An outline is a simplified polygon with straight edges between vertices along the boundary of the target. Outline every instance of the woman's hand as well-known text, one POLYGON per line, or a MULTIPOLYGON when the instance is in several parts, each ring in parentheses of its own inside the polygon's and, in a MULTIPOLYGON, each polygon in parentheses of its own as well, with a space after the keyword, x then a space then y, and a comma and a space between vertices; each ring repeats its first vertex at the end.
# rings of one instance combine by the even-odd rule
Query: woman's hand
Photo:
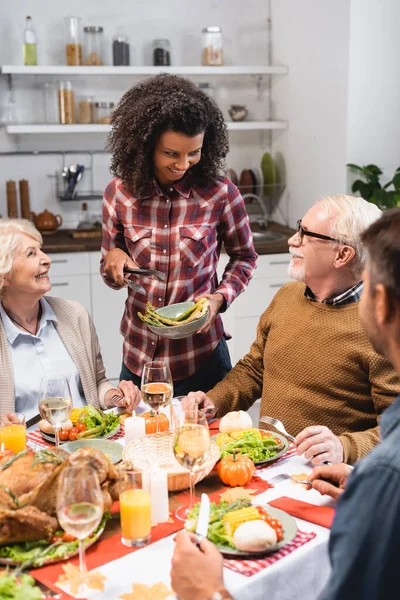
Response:
POLYGON ((195 301, 198 302, 202 298, 207 298, 209 302, 209 314, 208 318, 206 322, 201 329, 200 329, 195 333, 206 333, 214 322, 217 315, 224 301, 224 298, 222 294, 217 292, 213 294, 203 294, 195 298, 195 301))
POLYGON ((134 382, 122 380, 117 387, 108 391, 105 398, 105 402, 108 409, 114 406, 123 407, 129 412, 133 412, 139 404, 142 398, 139 388, 132 383, 134 382), (111 401, 111 398, 115 395, 119 395, 122 399, 111 401))
POLYGON ((348 479, 352 469, 347 465, 343 463, 338 464, 315 467, 310 475, 310 480, 312 483, 312 488, 315 489, 323 495, 328 495, 334 499, 337 500, 344 491, 346 487, 348 479))
POLYGON ((122 287, 126 286, 124 279, 124 268, 130 268, 137 269, 138 267, 130 257, 122 250, 118 248, 113 248, 104 256, 104 272, 114 280, 114 282, 122 287))
POLYGON ((15 413, 9 412, 7 413, 3 413, 0 418, 0 426, 6 426, 16 424, 20 424, 20 421, 18 417, 15 413))
MULTIPOLYGON (((206 539, 203 539, 200 543, 200 550, 196 546, 197 537, 185 531, 180 531, 175 538, 176 544, 172 560, 171 579, 172 588, 177 595, 181 600, 203 600, 210 597, 216 591, 224 592, 223 571, 223 559, 216 546, 206 539)), ((228 594, 223 598, 231 598, 228 594)))

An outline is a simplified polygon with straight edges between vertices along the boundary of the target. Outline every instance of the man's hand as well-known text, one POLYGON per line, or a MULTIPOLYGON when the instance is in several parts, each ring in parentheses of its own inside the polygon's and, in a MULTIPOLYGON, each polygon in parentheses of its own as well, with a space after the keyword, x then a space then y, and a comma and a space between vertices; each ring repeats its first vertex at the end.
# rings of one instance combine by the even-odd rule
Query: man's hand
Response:
POLYGON ((111 277, 114 281, 114 282, 122 287, 126 287, 126 283, 124 281, 124 274, 123 270, 125 267, 130 268, 137 269, 138 267, 128 255, 122 250, 118 248, 113 248, 105 255, 104 260, 104 270, 105 274, 111 277))
POLYGON ((312 488, 315 489, 323 495, 328 495, 334 499, 337 500, 346 488, 348 478, 351 472, 351 468, 347 465, 343 463, 332 465, 322 465, 314 468, 309 478, 312 483, 312 488), (338 487, 334 486, 332 482, 336 483, 338 487))
POLYGON ((121 380, 117 388, 112 389, 107 392, 105 398, 105 402, 108 409, 114 406, 123 407, 129 412, 133 412, 140 402, 142 398, 139 388, 130 381, 121 380), (111 401, 111 398, 115 395, 121 396, 122 399, 111 401))
POLYGON ((172 588, 180 600, 203 600, 207 599, 215 592, 224 590, 223 575, 223 560, 222 556, 214 545, 206 539, 203 539, 200 544, 201 551, 195 545, 197 538, 186 531, 180 531, 175 538, 176 544, 172 560, 171 579, 172 588))
POLYGON ((306 428, 296 436, 295 441, 297 448, 297 454, 300 455, 304 454, 305 458, 309 459, 314 465, 318 465, 328 461, 332 463, 338 463, 343 462, 344 457, 342 444, 337 436, 335 436, 331 430, 325 426, 311 426, 306 428))
POLYGON ((203 294, 195 298, 196 302, 203 298, 207 298, 209 302, 209 314, 208 318, 206 322, 201 329, 200 329, 195 333, 206 333, 214 322, 217 315, 224 301, 223 295, 219 293, 215 293, 213 294, 203 294))
POLYGON ((197 402, 199 408, 204 411, 207 417, 212 417, 216 415, 217 409, 213 402, 209 399, 205 393, 201 391, 194 392, 189 392, 187 396, 189 402, 193 401, 197 402))

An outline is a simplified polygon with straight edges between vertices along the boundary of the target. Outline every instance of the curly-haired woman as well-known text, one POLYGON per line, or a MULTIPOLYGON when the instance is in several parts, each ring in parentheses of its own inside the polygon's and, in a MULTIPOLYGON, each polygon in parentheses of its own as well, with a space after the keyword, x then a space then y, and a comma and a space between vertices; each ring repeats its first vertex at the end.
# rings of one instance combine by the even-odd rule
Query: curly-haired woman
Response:
POLYGON ((130 288, 121 325, 124 341, 121 379, 130 379, 139 386, 143 364, 152 360, 164 360, 170 363, 176 396, 194 390, 208 391, 230 370, 231 364, 221 314, 246 287, 254 271, 257 255, 254 248, 247 214, 242 197, 230 180, 222 176, 228 149, 227 127, 218 106, 192 82, 179 77, 164 74, 146 80, 133 87, 123 96, 112 117, 112 131, 109 145, 112 153, 111 170, 115 176, 104 191, 103 210, 102 274, 107 284, 116 290, 124 286, 123 267, 157 269, 168 275, 165 282, 151 279, 141 280, 147 291, 147 296, 140 296, 130 288), (209 318, 201 330, 192 337, 178 340, 165 339, 153 334, 137 316, 138 311, 145 312, 147 300, 157 308, 174 303, 201 298, 206 296, 210 302, 209 318), (222 246, 230 258, 220 283, 217 276, 217 268, 222 246))

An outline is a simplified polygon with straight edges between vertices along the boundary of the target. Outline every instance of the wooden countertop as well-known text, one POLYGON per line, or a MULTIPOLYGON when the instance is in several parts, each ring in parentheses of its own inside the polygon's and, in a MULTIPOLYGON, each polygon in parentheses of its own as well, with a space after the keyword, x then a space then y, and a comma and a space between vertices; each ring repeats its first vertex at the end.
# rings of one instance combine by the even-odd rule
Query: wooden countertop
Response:
MULTIPOLYGON (((61 229, 54 233, 47 235, 43 235, 43 251, 47 253, 78 252, 100 251, 101 243, 101 237, 89 238, 72 238, 73 230, 61 229)), ((284 253, 288 252, 288 247, 287 240, 296 232, 293 230, 280 224, 271 222, 268 228, 269 231, 274 232, 281 233, 285 236, 282 239, 266 242, 255 240, 255 247, 258 254, 267 254, 284 253)))

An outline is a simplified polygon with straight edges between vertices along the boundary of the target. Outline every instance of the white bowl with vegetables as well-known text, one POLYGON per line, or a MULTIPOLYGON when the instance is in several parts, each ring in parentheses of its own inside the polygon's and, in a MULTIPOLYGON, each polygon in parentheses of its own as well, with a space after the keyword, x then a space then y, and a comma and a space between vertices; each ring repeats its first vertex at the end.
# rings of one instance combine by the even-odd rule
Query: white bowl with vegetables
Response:
POLYGON ((169 305, 162 308, 156 309, 148 302, 145 314, 138 313, 139 318, 145 323, 151 331, 159 336, 174 339, 180 339, 189 337, 198 331, 204 325, 207 320, 209 311, 208 307, 209 303, 205 297, 197 302, 188 301, 169 305))

